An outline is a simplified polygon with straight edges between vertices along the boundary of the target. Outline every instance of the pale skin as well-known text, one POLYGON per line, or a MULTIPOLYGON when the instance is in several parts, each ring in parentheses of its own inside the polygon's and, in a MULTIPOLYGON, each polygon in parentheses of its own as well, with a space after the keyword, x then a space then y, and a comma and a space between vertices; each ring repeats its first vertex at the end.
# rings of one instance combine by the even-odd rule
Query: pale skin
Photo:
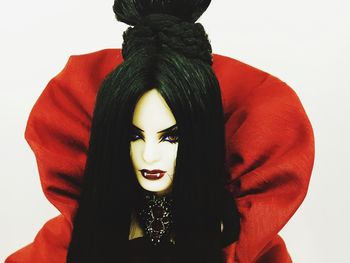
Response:
MULTIPOLYGON (((170 143, 166 133, 158 133, 177 124, 176 121, 170 109, 162 97, 156 89, 152 89, 144 94, 139 100, 135 106, 132 123, 135 128, 134 139, 130 143, 130 154, 135 174, 140 185, 146 190, 154 192, 160 195, 171 191, 171 188, 177 153, 178 143, 170 143), (147 170, 159 169, 167 172, 160 180, 149 180, 143 177, 140 171, 142 169, 149 169, 147 170)), ((144 235, 143 231, 136 219, 135 214, 132 215, 129 239, 140 237, 144 235)))
POLYGON ((178 145, 174 133, 161 132, 171 127, 176 128, 176 120, 167 104, 156 89, 152 89, 144 94, 139 100, 136 105, 133 116, 132 123, 134 130, 132 134, 132 139, 130 143, 130 154, 134 170, 139 184, 146 190, 160 194, 170 192, 172 184, 176 161, 178 145), (157 180, 149 180, 142 176, 140 169, 149 169, 147 170, 159 169, 166 172, 164 176, 157 180))
MULTIPOLYGON (((164 99, 156 89, 152 89, 144 94, 139 100, 135 107, 132 120, 133 130, 132 139, 130 143, 130 154, 135 174, 138 181, 142 188, 149 191, 154 192, 158 195, 162 195, 170 192, 171 190, 175 168, 178 146, 176 128, 176 120, 173 114, 164 99), (140 169, 149 169, 147 170, 159 169, 166 172, 164 176, 157 180, 149 180, 141 175, 140 169)), ((139 224, 134 213, 132 213, 129 240, 144 236, 143 230, 139 224)), ((222 224, 220 229, 223 229, 222 224)))

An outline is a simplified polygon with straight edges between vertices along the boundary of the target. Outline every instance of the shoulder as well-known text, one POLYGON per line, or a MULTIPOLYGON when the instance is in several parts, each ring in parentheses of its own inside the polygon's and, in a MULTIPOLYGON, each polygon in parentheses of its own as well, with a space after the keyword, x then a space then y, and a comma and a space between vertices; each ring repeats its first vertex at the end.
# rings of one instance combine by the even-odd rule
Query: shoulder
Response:
POLYGON ((222 96, 222 100, 225 113, 226 116, 237 110, 247 106, 248 108, 252 107, 258 107, 264 103, 268 108, 270 105, 268 98, 275 98, 279 97, 282 104, 287 103, 291 103, 300 108, 301 104, 297 95, 293 89, 286 83, 277 77, 265 71, 230 57, 217 54, 214 54, 212 68, 219 82, 222 96))
POLYGON ((116 66, 122 62, 121 49, 105 49, 90 53, 70 56, 64 68, 48 82, 32 109, 26 125, 25 137, 35 154, 40 172, 40 176, 43 181, 43 190, 47 198, 70 222, 77 206, 77 200, 80 193, 80 184, 85 165, 90 133, 90 126, 97 93, 104 79, 116 66))

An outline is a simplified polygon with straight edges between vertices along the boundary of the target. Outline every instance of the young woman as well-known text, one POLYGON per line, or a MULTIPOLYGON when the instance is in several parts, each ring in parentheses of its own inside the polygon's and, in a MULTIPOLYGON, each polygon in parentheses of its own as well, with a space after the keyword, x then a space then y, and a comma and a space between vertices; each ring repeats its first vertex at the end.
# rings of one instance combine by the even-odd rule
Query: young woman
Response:
POLYGON ((195 22, 210 4, 210 0, 157 0, 115 0, 114 9, 117 19, 132 26, 124 33, 123 50, 105 50, 90 54, 72 57, 63 71, 50 82, 33 109, 27 125, 26 137, 36 155, 45 193, 62 214, 45 225, 32 244, 9 257, 5 263, 22 262, 236 262, 291 262, 283 241, 276 235, 301 203, 306 193, 313 162, 313 135, 311 126, 299 100, 291 88, 273 76, 230 58, 211 54, 211 47, 203 27, 195 22))
MULTIPOLYGON (((125 60, 108 75, 98 93, 93 116, 87 164, 84 176, 83 190, 73 228, 73 233, 68 255, 68 262, 84 262, 109 261, 115 258, 125 258, 128 263, 133 253, 128 249, 132 243, 127 239, 138 221, 148 240, 158 248, 154 251, 145 244, 145 252, 152 250, 154 254, 145 253, 145 262, 154 262, 159 255, 169 256, 167 244, 174 248, 172 259, 176 262, 191 262, 198 261, 219 262, 221 258, 222 239, 221 224, 224 218, 224 187, 228 180, 228 173, 225 169, 224 117, 219 84, 211 67, 212 63, 210 43, 202 26, 194 23, 211 2, 209 1, 115 1, 114 10, 118 19, 132 25, 125 33, 122 53, 125 60), (154 210, 166 207, 166 211, 154 222, 154 210), (148 170, 157 170, 153 176, 148 170), (153 203, 152 199, 158 199, 158 205, 153 203), (135 212, 137 217, 130 217, 135 212), (165 192, 161 198, 156 197, 165 192)), ((238 238, 239 219, 237 213, 228 223, 238 228, 230 234, 231 243, 238 238)), ((143 252, 137 252, 138 257, 143 252)))

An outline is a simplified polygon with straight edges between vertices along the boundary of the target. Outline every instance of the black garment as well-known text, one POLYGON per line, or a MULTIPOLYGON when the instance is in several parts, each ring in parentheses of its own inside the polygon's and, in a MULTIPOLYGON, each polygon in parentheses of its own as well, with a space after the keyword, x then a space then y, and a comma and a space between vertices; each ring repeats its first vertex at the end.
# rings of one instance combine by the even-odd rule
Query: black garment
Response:
POLYGON ((128 246, 129 244, 128 251, 128 258, 127 262, 130 263, 176 263, 175 245, 170 243, 157 246, 152 245, 145 237, 139 237, 128 241, 128 246))
MULTIPOLYGON (((176 260, 176 244, 168 242, 161 243, 160 245, 155 246, 151 243, 147 237, 139 237, 128 241, 128 246, 127 255, 128 257, 126 262, 131 263, 183 263, 176 260)), ((234 203, 233 199, 228 192, 224 191, 223 202, 222 220, 224 226, 223 231, 221 235, 221 247, 223 248, 234 242, 238 239, 240 226, 239 217, 238 211, 234 203)))

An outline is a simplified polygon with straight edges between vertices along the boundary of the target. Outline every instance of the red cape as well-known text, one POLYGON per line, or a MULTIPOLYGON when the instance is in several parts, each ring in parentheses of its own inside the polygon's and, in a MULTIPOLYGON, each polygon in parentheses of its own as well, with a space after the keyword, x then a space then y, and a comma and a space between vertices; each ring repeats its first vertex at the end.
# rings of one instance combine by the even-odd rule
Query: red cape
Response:
MULTIPOLYGON (((236 202, 241 218, 241 229, 238 241, 222 249, 227 263, 238 262, 276 262, 280 263, 292 262, 283 241, 277 234, 296 211, 306 195, 314 160, 314 138, 311 124, 296 93, 284 82, 267 73, 231 58, 213 54, 213 69, 219 81, 221 90, 226 122, 225 124, 228 161, 232 180, 232 196, 236 202)), ((72 227, 72 221, 77 205, 88 146, 89 134, 93 109, 98 88, 107 74, 123 61, 120 49, 107 49, 85 55, 71 56, 63 70, 49 82, 32 109, 25 132, 25 137, 36 157, 43 191, 48 200, 60 211, 60 215, 48 221, 39 232, 32 243, 14 253, 6 259, 5 263, 65 263, 72 227)))

